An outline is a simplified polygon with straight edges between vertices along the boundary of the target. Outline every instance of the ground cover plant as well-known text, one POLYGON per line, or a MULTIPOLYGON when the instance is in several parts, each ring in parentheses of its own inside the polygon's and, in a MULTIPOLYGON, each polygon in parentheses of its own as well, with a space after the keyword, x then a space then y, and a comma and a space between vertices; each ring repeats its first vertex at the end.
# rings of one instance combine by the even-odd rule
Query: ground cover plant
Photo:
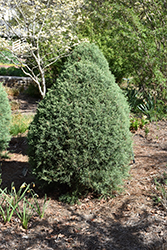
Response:
POLYGON ((24 113, 24 115, 20 113, 16 114, 14 114, 12 115, 12 119, 10 129, 10 134, 13 136, 17 136, 15 135, 21 134, 27 131, 29 127, 29 125, 33 118, 33 115, 25 115, 24 113))
POLYGON ((41 218, 45 217, 44 216, 45 210, 49 202, 49 200, 47 200, 47 196, 45 194, 45 198, 42 207, 39 204, 38 199, 38 195, 36 194, 31 186, 35 187, 35 184, 29 184, 23 183, 20 187, 18 191, 16 191, 16 189, 14 185, 14 183, 11 184, 11 188, 10 192, 7 188, 4 189, 0 188, 0 215, 2 216, 4 224, 5 223, 10 222, 13 216, 17 216, 20 220, 23 228, 27 230, 29 222, 32 217, 32 216, 37 215, 41 218))
POLYGON ((98 48, 94 44, 84 43, 75 49, 73 54, 69 58, 64 70, 53 87, 39 104, 37 112, 28 132, 29 154, 30 165, 32 166, 32 172, 43 187, 53 184, 55 188, 60 188, 61 196, 64 191, 72 190, 70 194, 65 193, 61 198, 69 202, 75 200, 81 192, 86 193, 87 190, 93 190, 94 193, 105 196, 112 195, 113 190, 120 188, 123 179, 127 176, 132 153, 132 145, 131 134, 129 130, 129 108, 126 100, 121 90, 115 82, 114 77, 110 72, 106 60, 98 48), (101 67, 96 62, 101 61, 101 67))
POLYGON ((8 98, 6 93, 2 85, 2 83, 0 83, 0 152, 1 152, 7 148, 9 142, 11 137, 10 136, 9 130, 10 130, 11 112, 11 110, 8 98))

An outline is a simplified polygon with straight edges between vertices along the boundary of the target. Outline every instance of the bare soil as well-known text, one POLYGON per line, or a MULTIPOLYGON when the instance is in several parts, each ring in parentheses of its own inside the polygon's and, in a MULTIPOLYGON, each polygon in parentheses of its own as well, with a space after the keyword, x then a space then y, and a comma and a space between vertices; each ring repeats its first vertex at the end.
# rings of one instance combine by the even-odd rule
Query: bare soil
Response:
MULTIPOLYGON (((19 220, 15 216, 10 223, 4 224, 2 218, 0 218, 0 249, 34 250, 41 249, 51 250, 52 249, 78 249, 93 250, 97 249, 108 250, 132 250, 157 249, 155 250, 167 249, 167 207, 154 203, 153 196, 158 193, 153 179, 160 176, 165 172, 167 173, 167 121, 160 121, 148 125, 149 131, 147 138, 145 136, 144 130, 139 129, 133 136, 134 145, 135 163, 131 162, 130 178, 125 181, 125 191, 121 194, 116 194, 115 198, 106 200, 93 199, 91 195, 86 198, 80 200, 80 204, 72 205, 63 204, 55 198, 56 190, 50 195, 51 200, 46 210, 44 219, 39 219, 34 216, 31 220, 27 231, 23 229, 19 220)), ((10 154, 10 159, 0 159, 2 171, 2 187, 9 187, 13 181, 18 188, 24 181, 28 183, 34 180, 30 175, 28 162, 26 132, 25 135, 21 135, 12 138, 9 148, 10 154)), ((29 103, 27 98, 27 109, 35 113, 36 105, 29 103)), ((20 108, 20 112, 25 112, 24 108, 20 108)), ((39 201, 42 203, 44 199, 40 197, 39 201)))

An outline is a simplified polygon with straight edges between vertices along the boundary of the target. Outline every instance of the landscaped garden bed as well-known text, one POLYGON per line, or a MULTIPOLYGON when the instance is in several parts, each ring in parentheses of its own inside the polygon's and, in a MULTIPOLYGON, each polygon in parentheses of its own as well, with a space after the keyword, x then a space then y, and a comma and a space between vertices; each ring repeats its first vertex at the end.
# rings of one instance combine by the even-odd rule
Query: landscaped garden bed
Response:
MULTIPOLYGON (((157 197, 162 198, 155 183, 155 178, 162 177, 167 170, 166 164, 167 160, 166 150, 167 150, 167 121, 152 122, 148 126, 149 132, 146 137, 144 129, 138 129, 133 135, 135 163, 131 162, 131 167, 130 176, 125 182, 125 189, 122 194, 115 194, 115 197, 107 200, 94 198, 91 193, 85 198, 79 200, 79 204, 73 205, 64 204, 58 201, 59 193, 55 190, 48 194, 51 199, 45 212, 44 218, 41 219, 36 216, 32 217, 28 225, 28 229, 23 229, 20 220, 14 215, 10 223, 5 224, 0 217, 0 245, 2 249, 76 249, 115 249, 129 250, 142 249, 165 249, 165 243, 167 240, 167 214, 165 209, 160 200, 157 202, 157 197)), ((30 175, 28 162, 26 132, 12 137, 9 147, 9 159, 1 159, 2 179, 2 187, 9 187, 13 181, 17 189, 23 182, 29 183, 34 181, 30 175)), ((32 113, 35 107, 32 103, 27 101, 27 110, 32 113)), ((43 203, 44 197, 37 187, 36 192, 40 193, 39 203, 43 203)), ((25 113, 24 107, 20 105, 18 112, 25 113)), ((18 102, 20 101, 18 96, 18 102)))

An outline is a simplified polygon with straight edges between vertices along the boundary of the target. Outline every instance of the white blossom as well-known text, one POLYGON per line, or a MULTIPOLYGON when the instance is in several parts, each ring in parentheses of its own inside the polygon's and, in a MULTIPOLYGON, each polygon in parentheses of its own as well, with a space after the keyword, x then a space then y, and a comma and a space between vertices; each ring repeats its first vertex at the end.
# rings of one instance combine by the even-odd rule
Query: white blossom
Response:
POLYGON ((46 69, 60 58, 66 55, 70 50, 74 46, 80 42, 74 31, 76 26, 84 20, 80 16, 82 7, 84 3, 84 0, 33 0, 0 0, 0 35, 4 37, 4 39, 1 38, 1 52, 3 55, 3 49, 7 49, 11 51, 15 58, 17 58, 21 65, 24 73, 32 78, 35 83, 37 84, 42 97, 44 97, 46 93, 45 72, 46 69), (16 40, 20 40, 21 45, 19 51, 15 51, 13 46, 10 45, 16 40), (27 57, 32 57, 34 61, 33 67, 30 67, 26 62, 27 57), (38 69, 39 74, 36 74, 34 69, 38 69), (49 55, 49 61, 47 59, 49 55))

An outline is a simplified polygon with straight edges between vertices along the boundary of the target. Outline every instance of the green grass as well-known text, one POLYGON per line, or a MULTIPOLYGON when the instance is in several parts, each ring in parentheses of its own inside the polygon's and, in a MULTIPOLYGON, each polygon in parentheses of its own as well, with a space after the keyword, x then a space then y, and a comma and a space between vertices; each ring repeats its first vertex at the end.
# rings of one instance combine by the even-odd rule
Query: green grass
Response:
POLYGON ((17 114, 13 114, 12 116, 12 120, 10 129, 10 133, 12 136, 16 136, 16 135, 24 133, 28 130, 29 126, 29 125, 33 119, 33 115, 23 115, 19 113, 17 114))

